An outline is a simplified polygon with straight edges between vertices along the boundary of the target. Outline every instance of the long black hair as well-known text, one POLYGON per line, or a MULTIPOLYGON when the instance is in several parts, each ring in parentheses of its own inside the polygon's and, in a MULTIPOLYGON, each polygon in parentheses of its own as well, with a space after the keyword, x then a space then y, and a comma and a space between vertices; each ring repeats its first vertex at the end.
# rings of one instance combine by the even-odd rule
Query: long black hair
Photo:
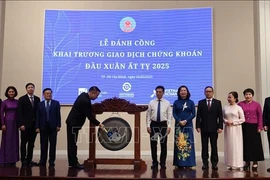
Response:
POLYGON ((181 88, 186 88, 187 92, 187 96, 186 99, 190 99, 191 95, 189 90, 187 86, 183 85, 179 87, 178 90, 177 95, 179 100, 181 100, 182 99, 180 95, 180 92, 181 88))

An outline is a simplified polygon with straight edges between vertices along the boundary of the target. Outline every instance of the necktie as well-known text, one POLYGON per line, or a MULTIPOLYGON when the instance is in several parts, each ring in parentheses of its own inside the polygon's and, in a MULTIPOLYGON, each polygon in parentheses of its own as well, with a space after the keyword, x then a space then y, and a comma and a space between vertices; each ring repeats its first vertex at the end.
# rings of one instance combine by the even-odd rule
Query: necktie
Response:
POLYGON ((207 100, 208 104, 207 102, 208 111, 210 109, 211 105, 211 100, 207 100))
POLYGON ((49 121, 49 110, 50 106, 49 101, 46 101, 46 109, 47 117, 47 121, 49 121))
POLYGON ((34 107, 34 97, 32 96, 31 95, 30 99, 32 107, 34 107))
POLYGON ((158 100, 159 102, 158 102, 157 115, 157 122, 160 122, 160 104, 160 100, 158 100))

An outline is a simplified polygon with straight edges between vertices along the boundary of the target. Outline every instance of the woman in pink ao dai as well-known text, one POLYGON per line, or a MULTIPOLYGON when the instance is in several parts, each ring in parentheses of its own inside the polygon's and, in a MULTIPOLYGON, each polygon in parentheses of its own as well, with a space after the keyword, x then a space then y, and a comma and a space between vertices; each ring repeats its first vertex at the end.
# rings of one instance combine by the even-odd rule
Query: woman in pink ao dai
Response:
POLYGON ((225 163, 227 166, 229 170, 236 169, 243 170, 244 163, 243 158, 243 146, 242 123, 246 121, 245 120, 244 113, 241 107, 237 105, 238 99, 238 93, 234 91, 228 94, 228 101, 229 105, 226 105, 223 109, 223 116, 225 125, 224 138, 224 153, 225 163))

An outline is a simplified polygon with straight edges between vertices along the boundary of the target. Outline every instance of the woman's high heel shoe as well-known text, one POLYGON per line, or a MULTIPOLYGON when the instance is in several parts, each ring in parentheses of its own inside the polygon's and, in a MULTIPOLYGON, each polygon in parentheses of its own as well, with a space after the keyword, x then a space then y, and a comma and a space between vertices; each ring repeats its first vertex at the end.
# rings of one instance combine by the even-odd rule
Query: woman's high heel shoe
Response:
POLYGON ((252 169, 253 171, 257 171, 258 165, 259 164, 253 164, 252 169))
POLYGON ((250 164, 248 164, 244 166, 243 169, 245 171, 250 171, 250 164))

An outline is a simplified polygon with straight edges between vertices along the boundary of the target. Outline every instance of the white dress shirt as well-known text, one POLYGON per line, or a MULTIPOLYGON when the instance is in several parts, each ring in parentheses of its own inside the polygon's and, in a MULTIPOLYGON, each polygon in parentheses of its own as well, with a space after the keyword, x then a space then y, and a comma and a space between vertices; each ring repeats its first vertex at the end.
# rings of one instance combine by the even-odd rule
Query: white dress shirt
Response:
POLYGON ((211 108, 213 98, 209 99, 206 98, 206 103, 208 107, 208 100, 210 100, 210 106, 211 108))
POLYGON ((34 94, 32 95, 27 94, 29 98, 30 102, 31 102, 32 99, 34 102, 34 94), (33 97, 33 99, 30 98, 33 97))
POLYGON ((44 100, 45 106, 47 109, 47 101, 49 101, 49 107, 51 104, 51 100, 44 100))
MULTIPOLYGON (((160 102, 160 121, 167 121, 168 128, 169 127, 171 127, 172 114, 172 110, 171 105, 169 101, 163 98, 162 98, 160 102)), ((159 100, 157 98, 152 100, 151 100, 148 106, 148 109, 146 113, 146 119, 147 127, 151 127, 150 126, 151 121, 157 121, 157 113, 159 100)))

